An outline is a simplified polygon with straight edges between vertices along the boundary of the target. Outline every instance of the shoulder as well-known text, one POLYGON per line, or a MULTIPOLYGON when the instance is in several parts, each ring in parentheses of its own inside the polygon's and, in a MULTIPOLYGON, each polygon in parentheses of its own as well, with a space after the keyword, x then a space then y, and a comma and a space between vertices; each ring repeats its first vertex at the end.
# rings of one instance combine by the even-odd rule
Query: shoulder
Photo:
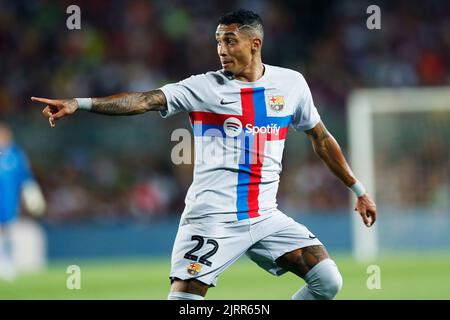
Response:
POLYGON ((22 159, 27 160, 27 156, 26 153, 23 148, 22 149, 19 145, 15 144, 14 144, 12 148, 13 148, 13 152, 19 157, 22 159))
POLYGON ((11 144, 9 148, 11 153, 16 154, 14 155, 18 155, 20 156, 24 154, 23 150, 16 144, 14 143, 12 144, 11 144))
POLYGON ((27 161, 27 157, 25 151, 18 145, 14 143, 15 144, 11 144, 6 150, 10 157, 10 159, 14 159, 14 161, 25 162, 27 161))
POLYGON ((267 68, 271 78, 280 81, 285 82, 290 85, 288 86, 290 87, 294 84, 302 86, 306 84, 306 81, 302 73, 296 70, 291 69, 277 66, 273 66, 265 64, 266 68, 267 68))
POLYGON ((298 71, 292 69, 276 66, 275 66, 264 64, 266 68, 267 68, 271 75, 275 76, 279 76, 286 77, 290 79, 299 79, 303 78, 303 75, 298 71))
POLYGON ((181 81, 181 83, 188 85, 198 85, 196 84, 203 85, 207 84, 216 85, 223 85, 230 81, 230 79, 226 77, 226 75, 220 70, 216 71, 211 71, 204 73, 193 75, 181 81))

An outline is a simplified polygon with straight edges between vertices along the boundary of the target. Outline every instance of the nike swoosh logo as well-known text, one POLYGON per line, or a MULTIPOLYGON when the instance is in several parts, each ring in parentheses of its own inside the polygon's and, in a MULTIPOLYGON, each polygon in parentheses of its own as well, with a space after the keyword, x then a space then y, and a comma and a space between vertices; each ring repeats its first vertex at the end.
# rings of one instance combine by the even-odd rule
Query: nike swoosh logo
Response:
POLYGON ((310 235, 309 236, 310 239, 314 239, 317 238, 317 237, 310 235))
POLYGON ((223 98, 220 102, 220 104, 225 105, 235 103, 239 101, 225 101, 223 98))

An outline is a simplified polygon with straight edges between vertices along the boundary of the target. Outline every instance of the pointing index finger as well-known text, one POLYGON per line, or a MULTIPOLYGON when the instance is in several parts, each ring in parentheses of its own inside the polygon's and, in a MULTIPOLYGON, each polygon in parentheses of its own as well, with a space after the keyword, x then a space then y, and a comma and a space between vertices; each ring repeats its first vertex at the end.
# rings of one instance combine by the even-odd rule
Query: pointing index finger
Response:
POLYGON ((31 100, 34 101, 40 102, 46 104, 54 105, 56 100, 49 99, 36 97, 31 97, 31 100))

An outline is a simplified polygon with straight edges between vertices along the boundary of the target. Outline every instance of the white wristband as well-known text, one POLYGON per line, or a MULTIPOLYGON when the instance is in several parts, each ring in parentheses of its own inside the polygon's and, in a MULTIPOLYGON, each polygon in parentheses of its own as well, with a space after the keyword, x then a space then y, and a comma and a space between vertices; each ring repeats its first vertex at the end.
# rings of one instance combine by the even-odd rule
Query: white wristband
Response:
POLYGON ((350 187, 350 189, 354 192, 357 197, 360 197, 366 194, 366 190, 363 184, 359 181, 358 180, 355 184, 350 187))
POLYGON ((92 107, 92 99, 90 98, 75 98, 78 104, 78 108, 81 110, 83 110, 90 111, 92 107))

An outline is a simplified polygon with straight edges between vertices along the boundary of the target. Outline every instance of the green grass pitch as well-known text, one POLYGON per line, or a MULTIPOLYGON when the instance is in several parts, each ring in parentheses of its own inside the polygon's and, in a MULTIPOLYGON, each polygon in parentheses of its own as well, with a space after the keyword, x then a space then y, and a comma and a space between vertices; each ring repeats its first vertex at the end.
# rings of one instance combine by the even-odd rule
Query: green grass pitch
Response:
MULTIPOLYGON (((169 289, 168 275, 170 263, 168 258, 141 260, 132 259, 64 261, 50 264, 48 269, 40 274, 19 276, 13 283, 0 282, 0 299, 165 299, 169 289), (66 269, 71 263, 81 267, 81 290, 66 289, 66 269)), ((367 270, 368 264, 357 264, 347 255, 333 255, 344 277, 344 287, 336 299, 450 299, 450 253, 438 254, 427 254, 422 253, 415 255, 384 258, 374 263, 381 268, 381 289, 369 290, 366 285, 368 275, 367 270)), ((217 287, 209 290, 207 299, 289 299, 291 295, 303 285, 303 281, 290 273, 279 277, 275 277, 269 274, 245 257, 226 270, 219 279, 217 287)))

